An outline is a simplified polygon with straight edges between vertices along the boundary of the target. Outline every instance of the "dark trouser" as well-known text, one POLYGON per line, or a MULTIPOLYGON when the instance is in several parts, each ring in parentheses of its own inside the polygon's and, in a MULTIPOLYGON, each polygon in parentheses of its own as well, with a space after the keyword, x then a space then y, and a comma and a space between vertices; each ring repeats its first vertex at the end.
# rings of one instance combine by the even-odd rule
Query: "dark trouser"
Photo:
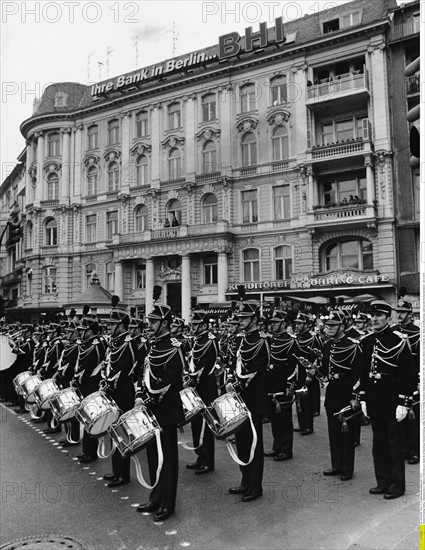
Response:
POLYGON ((331 459, 331 467, 340 471, 342 475, 353 475, 355 454, 355 426, 354 419, 348 421, 347 424, 348 431, 342 431, 342 424, 334 414, 338 410, 326 408, 331 459))
POLYGON ((3 370, 1 371, 0 372, 0 399, 5 400, 9 399, 8 398, 7 385, 8 374, 7 376, 7 370, 3 370))
POLYGON ((419 404, 413 407, 413 412, 414 416, 413 419, 410 411, 407 417, 400 423, 402 434, 402 441, 404 454, 405 458, 410 459, 414 456, 419 457, 420 429, 420 415, 419 404))
POLYGON ((355 444, 360 444, 361 434, 361 424, 363 415, 357 415, 352 421, 353 430, 354 434, 354 440, 355 444))
MULTIPOLYGON (((177 425, 163 426, 161 433, 161 441, 163 456, 163 465, 158 483, 151 493, 150 497, 150 501, 160 507, 160 508, 174 510, 176 501, 178 474, 178 455, 177 432, 177 425)), ((151 484, 155 483, 158 461, 158 456, 156 443, 154 440, 147 448, 147 452, 151 484)))
POLYGON ((215 439, 213 434, 207 424, 205 426, 202 445, 198 447, 200 439, 200 435, 202 430, 202 425, 204 421, 202 415, 198 415, 191 423, 193 446, 198 448, 194 450, 198 457, 196 462, 201 466, 201 464, 210 468, 214 468, 215 462, 215 439))
POLYGON ((45 411, 44 419, 47 424, 47 428, 57 427, 61 425, 54 419, 53 414, 50 409, 46 410, 45 411))
MULTIPOLYGON (((240 466, 242 477, 241 486, 246 488, 248 492, 255 492, 262 493, 262 483, 264 464, 263 431, 262 414, 258 414, 252 413, 252 419, 257 435, 257 443, 252 462, 246 466, 240 466)), ((236 444, 238 456, 240 460, 246 463, 249 459, 253 437, 250 422, 235 434, 236 444)))
POLYGON ((79 442, 80 438, 80 424, 78 420, 74 417, 65 423, 65 430, 67 435, 67 439, 69 438, 73 442, 79 442))
POLYGON ((401 428, 394 415, 394 418, 371 418, 371 423, 373 434, 373 443, 372 452, 373 456, 375 473, 378 486, 392 493, 399 494, 404 494, 405 490, 405 465, 402 448, 401 428))
POLYGON ((116 449, 112 455, 112 470, 114 475, 123 479, 124 480, 129 481, 130 477, 130 456, 123 458, 121 453, 116 449))
POLYGON ((82 442, 82 451, 84 455, 89 457, 92 458, 97 458, 98 438, 89 436, 89 434, 84 430, 82 442))
POLYGON ((276 406, 274 403, 270 403, 269 408, 269 416, 271 423, 271 427, 273 438, 273 445, 272 450, 278 453, 283 453, 292 456, 293 452, 293 431, 292 408, 292 404, 286 406, 280 405, 280 412, 276 412, 276 406))
POLYGON ((314 377, 310 386, 310 390, 312 394, 312 403, 313 413, 314 415, 319 414, 320 414, 321 402, 321 389, 319 381, 316 377, 314 377))
POLYGON ((299 407, 297 407, 297 414, 298 418, 299 426, 301 430, 309 429, 313 430, 314 426, 313 415, 313 406, 312 391, 311 386, 308 386, 308 392, 306 396, 302 396, 299 400, 299 407))

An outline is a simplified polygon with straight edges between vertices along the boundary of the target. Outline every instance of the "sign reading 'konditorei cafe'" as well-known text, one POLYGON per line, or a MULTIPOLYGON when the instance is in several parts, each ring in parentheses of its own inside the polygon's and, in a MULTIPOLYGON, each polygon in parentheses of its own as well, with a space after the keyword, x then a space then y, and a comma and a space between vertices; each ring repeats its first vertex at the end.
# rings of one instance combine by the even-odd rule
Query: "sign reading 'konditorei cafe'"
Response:
POLYGON ((218 45, 199 52, 193 52, 188 55, 170 59, 158 64, 152 65, 134 72, 121 75, 106 82, 96 84, 91 87, 91 93, 93 97, 104 95, 116 91, 121 91, 167 75, 186 69, 195 68, 211 62, 224 60, 238 55, 244 52, 250 52, 256 49, 264 48, 272 44, 282 44, 286 42, 282 17, 278 17, 275 21, 275 31, 273 40, 269 35, 266 22, 260 23, 258 32, 254 32, 251 26, 245 29, 245 39, 242 46, 240 33, 234 32, 220 36, 218 45))
POLYGON ((242 283, 238 282, 229 285, 228 291, 237 291, 238 285, 243 284, 246 290, 270 291, 285 289, 293 289, 322 288, 338 286, 364 286, 381 284, 390 282, 389 276, 376 273, 350 272, 342 272, 340 273, 333 273, 322 276, 313 276, 309 274, 296 274, 292 276, 290 280, 269 281, 249 282, 242 283))

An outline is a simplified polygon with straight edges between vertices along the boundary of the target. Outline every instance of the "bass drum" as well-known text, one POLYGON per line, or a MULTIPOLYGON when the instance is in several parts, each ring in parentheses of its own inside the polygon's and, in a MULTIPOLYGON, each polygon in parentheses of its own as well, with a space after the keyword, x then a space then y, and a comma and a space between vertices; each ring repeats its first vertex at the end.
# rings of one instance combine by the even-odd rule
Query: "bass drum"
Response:
POLYGON ((6 370, 12 366, 18 356, 12 352, 11 344, 12 340, 6 335, 2 334, 0 337, 0 371, 6 370))

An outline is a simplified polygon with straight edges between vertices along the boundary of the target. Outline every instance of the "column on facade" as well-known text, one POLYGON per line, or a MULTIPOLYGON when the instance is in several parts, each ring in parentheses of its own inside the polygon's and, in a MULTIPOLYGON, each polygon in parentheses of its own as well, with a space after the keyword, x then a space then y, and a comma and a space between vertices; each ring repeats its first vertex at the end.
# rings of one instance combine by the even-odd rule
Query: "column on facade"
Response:
POLYGON ((232 111, 235 107, 235 103, 233 99, 233 92, 229 84, 229 87, 224 89, 218 94, 219 108, 219 115, 221 122, 220 149, 220 158, 222 170, 221 169, 222 175, 232 176, 232 166, 237 157, 234 154, 234 142, 233 137, 234 129, 232 126, 232 122, 236 119, 235 115, 232 111))
POLYGON ((224 252, 220 252, 218 255, 218 302, 224 302, 226 299, 226 294, 228 286, 228 267, 227 254, 224 252))
POLYGON ((130 179, 132 172, 132 167, 130 163, 130 129, 131 113, 125 113, 122 117, 122 155, 121 178, 121 187, 120 191, 123 193, 129 193, 130 183, 130 179))
POLYGON ((60 198, 60 204, 68 204, 70 196, 70 132, 70 128, 61 128, 62 138, 62 180, 61 182, 59 200, 60 198))
POLYGON ((300 60, 298 65, 292 66, 293 82, 289 88, 289 100, 293 104, 292 115, 296 122, 290 130, 290 142, 292 145, 292 150, 289 151, 291 157, 298 157, 304 155, 307 148, 307 111, 305 105, 305 101, 300 98, 305 98, 306 90, 306 72, 307 67, 304 60, 300 60), (292 131, 295 134, 291 136, 292 131))
POLYGON ((123 282, 123 267, 122 262, 116 262, 115 265, 115 294, 119 296, 120 300, 124 301, 123 300, 124 287, 123 282))
POLYGON ((374 109, 371 111, 373 119, 374 137, 374 143, 375 151, 380 149, 391 150, 390 141, 390 115, 388 87, 388 77, 386 67, 385 43, 381 43, 368 46, 368 53, 370 54, 368 72, 369 87, 373 92, 373 101, 374 109))
POLYGON ((82 179, 84 182, 84 172, 83 172, 85 168, 82 161, 82 146, 83 126, 79 124, 74 130, 74 185, 73 194, 76 202, 80 202, 82 192, 81 183, 82 179))
POLYGON ((184 150, 185 164, 185 170, 187 181, 194 181, 196 169, 195 162, 197 155, 195 150, 196 146, 195 139, 195 122, 196 118, 195 114, 196 104, 196 100, 195 96, 190 96, 185 102, 185 116, 186 138, 184 150))
POLYGON ((314 176, 313 171, 311 166, 308 166, 307 170, 308 180, 308 200, 307 211, 311 211, 312 210, 314 205, 317 204, 317 193, 315 189, 314 180, 314 176))
POLYGON ((372 163, 373 163, 371 155, 365 155, 366 178, 366 182, 367 204, 372 205, 375 200, 375 188, 374 173, 372 163))
POLYGON ((145 315, 147 315, 153 310, 154 304, 153 299, 154 277, 154 259, 150 258, 146 260, 146 287, 145 291, 146 295, 145 302, 145 315))
POLYGON ((151 174, 151 181, 152 187, 159 188, 160 174, 161 155, 161 151, 162 147, 160 141, 160 121, 161 109, 159 105, 151 109, 151 134, 152 138, 151 143, 152 144, 150 164, 151 174))
POLYGON ((33 194, 33 189, 31 180, 31 176, 29 172, 30 167, 33 161, 33 148, 31 139, 26 139, 26 156, 25 179, 25 188, 26 204, 32 204, 34 199, 33 194))
POLYGON ((37 180, 35 192, 34 206, 40 206, 40 201, 43 200, 43 186, 44 180, 43 175, 44 153, 45 144, 44 140, 44 136, 42 132, 35 133, 37 140, 37 180))
POLYGON ((191 314, 191 281, 190 256, 185 254, 182 258, 182 317, 187 324, 190 320, 191 314))

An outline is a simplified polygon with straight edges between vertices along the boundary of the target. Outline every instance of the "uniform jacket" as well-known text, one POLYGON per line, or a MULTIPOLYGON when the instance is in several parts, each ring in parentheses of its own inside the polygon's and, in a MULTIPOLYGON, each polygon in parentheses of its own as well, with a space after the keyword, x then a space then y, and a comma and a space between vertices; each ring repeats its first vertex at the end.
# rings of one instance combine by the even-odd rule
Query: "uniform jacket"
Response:
POLYGON ((270 364, 268 368, 266 377, 268 394, 280 392, 286 392, 287 389, 299 389, 305 382, 305 374, 299 370, 295 356, 299 354, 299 348, 296 338, 288 333, 287 330, 273 336, 270 348, 270 364))
POLYGON ((193 346, 189 353, 188 362, 188 373, 192 380, 192 384, 205 404, 210 405, 218 396, 218 392, 215 371, 215 367, 218 355, 218 345, 216 337, 207 331, 194 338, 193 346))
POLYGON ((105 360, 105 368, 103 371, 103 376, 108 385, 108 393, 123 412, 126 412, 134 407, 135 387, 130 375, 137 360, 137 342, 126 332, 115 338, 110 341, 105 360))

